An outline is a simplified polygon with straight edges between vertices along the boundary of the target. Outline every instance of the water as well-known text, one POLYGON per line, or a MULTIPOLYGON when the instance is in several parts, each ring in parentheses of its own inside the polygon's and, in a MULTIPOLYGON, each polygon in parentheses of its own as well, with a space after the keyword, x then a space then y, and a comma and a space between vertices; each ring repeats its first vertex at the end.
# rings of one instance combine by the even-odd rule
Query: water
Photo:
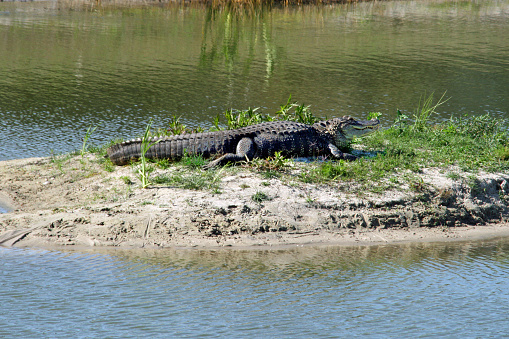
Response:
POLYGON ((501 337, 509 333, 509 279, 509 239, 480 242, 402 245, 394 246, 305 248, 266 251, 215 251, 195 250, 88 252, 59 252, 39 250, 0 248, 0 276, 1 294, 0 335, 4 338, 35 337, 109 337, 113 338, 168 337, 209 337, 213 338, 294 337, 302 338, 361 337, 501 337))
POLYGON ((509 0, 471 2, 401 1, 322 6, 304 6, 251 11, 233 10, 212 10, 199 6, 169 5, 115 8, 76 6, 70 9, 63 2, 0 3, 0 155, 0 160, 47 155, 79 149, 88 126, 98 126, 90 142, 103 143, 118 137, 128 138, 141 135, 149 119, 154 119, 154 128, 164 128, 172 115, 182 116, 182 121, 189 126, 210 127, 213 117, 229 108, 261 107, 272 113, 292 95, 293 100, 310 105, 315 114, 322 117, 349 115, 364 119, 369 111, 381 111, 384 125, 391 123, 398 108, 410 116, 424 94, 434 92, 439 96, 446 91, 450 100, 440 108, 439 120, 464 114, 473 115, 488 113, 500 117, 509 118, 508 90, 509 86, 509 0))

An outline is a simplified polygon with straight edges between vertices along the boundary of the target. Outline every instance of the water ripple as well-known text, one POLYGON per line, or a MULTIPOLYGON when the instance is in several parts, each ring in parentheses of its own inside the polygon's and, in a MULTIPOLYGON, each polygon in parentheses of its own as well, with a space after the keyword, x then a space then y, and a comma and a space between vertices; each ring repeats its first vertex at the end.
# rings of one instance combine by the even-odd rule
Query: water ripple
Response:
POLYGON ((508 283, 505 278, 509 272, 509 244, 506 240, 483 244, 389 246, 354 248, 332 248, 280 251, 243 252, 239 251, 188 252, 168 251, 132 255, 128 252, 109 255, 2 249, 2 286, 8 286, 0 298, 9 316, 1 318, 0 335, 31 336, 43 326, 50 329, 59 328, 62 336, 70 335, 68 328, 84 335, 106 336, 114 329, 117 337, 159 336, 163 333, 180 337, 267 336, 306 337, 359 336, 391 337, 395 332, 400 336, 454 336, 460 332, 470 336, 498 335, 508 329, 504 321, 508 308, 508 283), (19 325, 35 318, 29 326, 19 325))

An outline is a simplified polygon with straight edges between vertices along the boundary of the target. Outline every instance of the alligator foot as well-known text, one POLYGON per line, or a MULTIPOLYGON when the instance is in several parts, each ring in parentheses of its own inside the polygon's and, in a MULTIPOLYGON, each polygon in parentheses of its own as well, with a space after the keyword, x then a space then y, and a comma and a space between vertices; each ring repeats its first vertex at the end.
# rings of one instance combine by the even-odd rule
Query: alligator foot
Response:
POLYGON ((348 153, 344 153, 339 150, 335 145, 331 144, 328 145, 328 146, 331 153, 336 159, 341 159, 349 161, 353 161, 357 159, 358 159, 358 157, 354 155, 348 153))

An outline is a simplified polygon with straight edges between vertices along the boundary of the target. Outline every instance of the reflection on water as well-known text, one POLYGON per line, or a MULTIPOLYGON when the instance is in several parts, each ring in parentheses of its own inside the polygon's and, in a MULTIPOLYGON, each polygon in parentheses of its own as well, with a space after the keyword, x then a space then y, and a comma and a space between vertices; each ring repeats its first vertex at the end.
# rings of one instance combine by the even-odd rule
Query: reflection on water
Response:
POLYGON ((82 336, 147 337, 195 337, 199 336, 222 337, 343 337, 355 335, 378 337, 390 337, 397 333, 399 337, 422 336, 455 337, 460 333, 468 337, 499 336, 508 332, 509 290, 509 239, 458 244, 421 244, 394 246, 302 248, 296 249, 248 251, 232 250, 170 250, 156 251, 144 250, 103 252, 56 252, 16 249, 0 249, 2 267, 0 300, 3 310, 0 316, 0 336, 5 337, 47 336, 56 337, 82 336))
POLYGON ((201 6, 166 5, 124 8, 84 7, 68 9, 58 2, 0 3, 0 120, 6 128, 0 129, 0 159, 48 155, 51 149, 58 152, 80 148, 81 139, 89 125, 98 126, 91 142, 105 142, 117 137, 128 138, 140 134, 149 118, 153 118, 157 127, 164 127, 172 115, 181 115, 186 125, 210 127, 213 116, 228 108, 263 107, 272 112, 291 95, 301 103, 310 104, 315 115, 328 117, 350 114, 363 119, 369 111, 382 111, 385 125, 392 122, 397 107, 410 116, 424 92, 447 93, 451 98, 442 108, 442 119, 452 115, 489 113, 508 118, 509 50, 508 0, 488 1, 470 2, 403 1, 245 10, 212 9, 201 6))

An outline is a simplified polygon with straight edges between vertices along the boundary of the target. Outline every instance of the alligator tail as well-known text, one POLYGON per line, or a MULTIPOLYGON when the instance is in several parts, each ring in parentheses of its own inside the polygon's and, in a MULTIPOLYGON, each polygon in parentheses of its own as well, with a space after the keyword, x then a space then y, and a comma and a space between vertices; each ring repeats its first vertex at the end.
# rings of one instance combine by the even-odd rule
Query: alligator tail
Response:
POLYGON ((141 156, 141 138, 136 140, 132 140, 113 145, 107 149, 108 156, 114 165, 126 165, 138 160, 141 156))

